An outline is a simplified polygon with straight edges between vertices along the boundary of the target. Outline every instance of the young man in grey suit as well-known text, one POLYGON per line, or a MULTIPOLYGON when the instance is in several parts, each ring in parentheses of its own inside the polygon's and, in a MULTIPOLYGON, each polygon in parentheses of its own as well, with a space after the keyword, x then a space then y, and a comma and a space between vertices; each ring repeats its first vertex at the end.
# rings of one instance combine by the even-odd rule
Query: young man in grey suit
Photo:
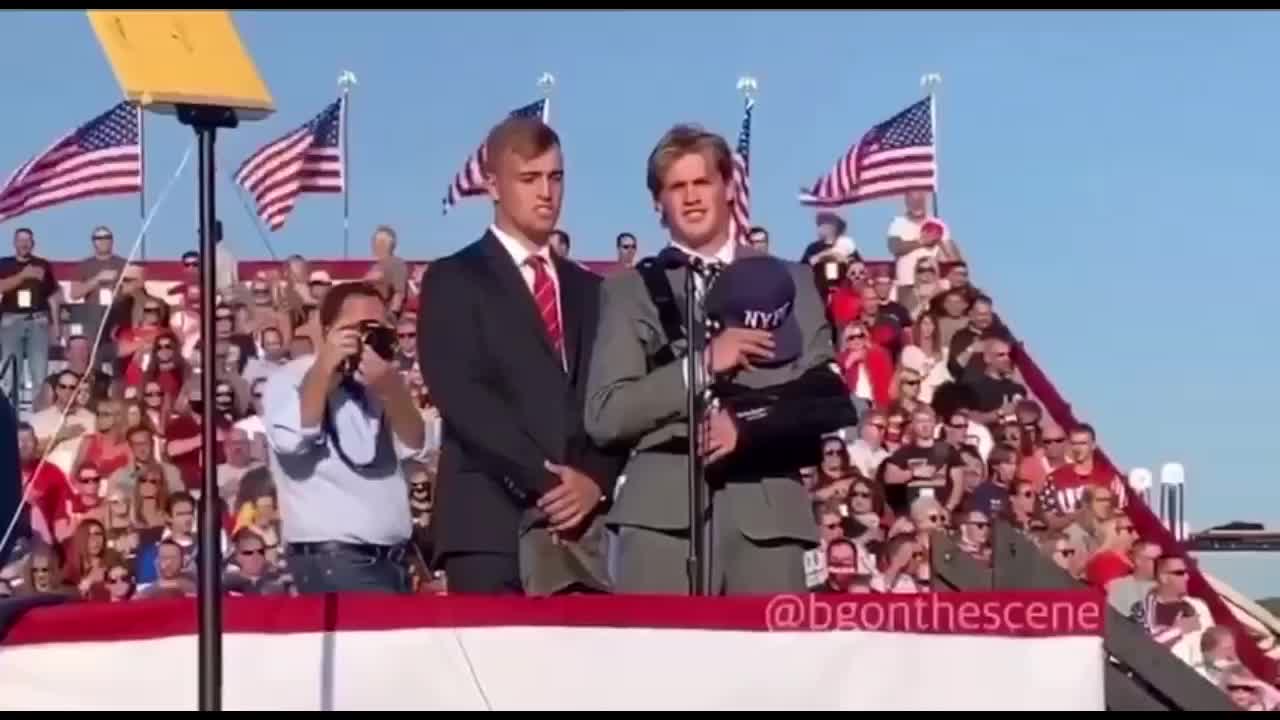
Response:
MULTIPOLYGON (((773 264, 750 270, 791 295, 777 317, 786 316, 789 333, 753 322, 726 322, 704 352, 709 380, 718 388, 749 392, 769 388, 775 397, 789 396, 783 389, 802 383, 808 388, 802 398, 754 413, 737 413, 729 400, 708 410, 703 419, 709 528, 710 594, 793 592, 806 590, 803 553, 817 546, 818 534, 808 493, 798 480, 798 468, 816 460, 823 429, 812 422, 814 403, 847 407, 838 422, 850 421, 853 406, 832 368, 833 348, 825 312, 807 267, 761 256, 730 238, 732 156, 725 139, 692 126, 676 126, 661 139, 648 160, 647 185, 672 243, 660 256, 670 291, 681 320, 685 317, 686 272, 696 265, 698 296, 715 299, 717 284, 738 273, 735 266, 756 259, 773 264)), ((683 340, 667 337, 672 311, 665 322, 641 269, 628 269, 607 278, 602 289, 601 314, 587 383, 586 430, 600 445, 632 447, 621 488, 606 521, 615 535, 614 583, 616 592, 689 593, 689 494, 687 468, 687 374, 683 340)), ((733 280, 736 295, 754 279, 733 280)), ((751 317, 769 314, 767 306, 751 317)))

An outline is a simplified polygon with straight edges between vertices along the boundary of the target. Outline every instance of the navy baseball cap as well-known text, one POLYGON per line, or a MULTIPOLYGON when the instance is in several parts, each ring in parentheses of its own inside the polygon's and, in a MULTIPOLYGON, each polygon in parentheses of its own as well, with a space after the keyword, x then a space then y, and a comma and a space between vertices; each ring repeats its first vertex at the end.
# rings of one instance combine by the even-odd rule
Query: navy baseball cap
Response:
POLYGON ((761 366, 783 365, 793 361, 801 354, 802 334, 794 313, 796 294, 795 282, 786 265, 773 256, 751 256, 741 258, 727 266, 714 283, 706 299, 706 310, 709 318, 716 320, 725 328, 744 328, 772 331, 774 343, 774 360, 761 366))

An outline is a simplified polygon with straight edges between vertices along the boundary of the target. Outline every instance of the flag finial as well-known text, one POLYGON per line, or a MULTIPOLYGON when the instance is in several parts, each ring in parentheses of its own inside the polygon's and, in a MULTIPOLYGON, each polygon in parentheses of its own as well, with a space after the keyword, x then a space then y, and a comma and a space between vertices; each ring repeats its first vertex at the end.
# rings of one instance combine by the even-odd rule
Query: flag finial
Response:
POLYGON ((349 91, 349 89, 357 85, 358 81, 356 76, 351 70, 342 70, 337 79, 338 86, 345 92, 349 91))
POLYGON ((754 101, 758 93, 758 82, 755 77, 748 75, 744 75, 739 78, 737 84, 737 89, 749 100, 754 101))
POLYGON ((543 72, 537 81, 537 84, 544 97, 549 97, 553 90, 556 83, 555 77, 549 72, 543 72))
POLYGON ((929 94, 933 93, 936 87, 942 85, 942 78, 941 73, 927 73, 922 76, 920 81, 921 85, 929 94))

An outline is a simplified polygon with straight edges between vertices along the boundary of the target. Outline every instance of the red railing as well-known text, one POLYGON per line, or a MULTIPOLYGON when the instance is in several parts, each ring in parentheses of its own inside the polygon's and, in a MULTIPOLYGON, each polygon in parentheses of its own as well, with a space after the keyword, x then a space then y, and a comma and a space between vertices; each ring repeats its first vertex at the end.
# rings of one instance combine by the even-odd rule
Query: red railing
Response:
MULTIPOLYGON (((307 259, 309 271, 325 270, 335 280, 348 280, 362 277, 373 263, 372 259, 344 260, 325 260, 307 259)), ((190 277, 181 262, 177 260, 153 260, 135 263, 145 268, 145 280, 151 281, 172 282, 182 281, 190 277)), ((243 283, 252 280, 259 271, 282 270, 284 259, 276 261, 268 260, 247 260, 237 262, 238 276, 243 283)), ((75 269, 80 261, 52 260, 55 278, 62 280, 73 278, 75 269)), ((612 262, 587 261, 582 264, 594 272, 603 273, 613 266, 612 262)), ((427 258, 404 258, 411 263, 430 262, 427 258)))
MULTIPOLYGON (((1165 552, 1177 554, 1185 558, 1190 569, 1189 588, 1190 593, 1205 602, 1217 623, 1230 627, 1234 631, 1239 656, 1252 672, 1267 682, 1275 682, 1277 677, 1275 663, 1263 653, 1217 592, 1207 582, 1194 560, 1186 553, 1186 549, 1144 502, 1143 498, 1133 491, 1126 481, 1127 512, 1142 538, 1158 543, 1165 552)), ((1050 416, 1065 430, 1080 422, 1073 412, 1070 403, 1063 398, 1020 341, 1014 355, 1014 362, 1028 388, 1040 401, 1050 416)), ((1124 476, 1122 472, 1099 447, 1097 457, 1103 467, 1124 476)))

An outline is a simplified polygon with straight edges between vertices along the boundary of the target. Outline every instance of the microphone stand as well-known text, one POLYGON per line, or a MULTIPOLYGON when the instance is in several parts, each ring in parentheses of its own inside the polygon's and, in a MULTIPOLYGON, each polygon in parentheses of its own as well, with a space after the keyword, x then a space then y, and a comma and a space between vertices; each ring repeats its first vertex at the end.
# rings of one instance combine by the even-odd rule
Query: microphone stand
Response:
POLYGON ((688 435, 689 551, 687 561, 691 595, 700 596, 708 595, 710 591, 708 549, 705 524, 708 502, 704 472, 701 421, 703 413, 703 390, 702 377, 705 329, 700 321, 698 307, 701 302, 697 292, 696 271, 692 264, 687 264, 685 275, 686 316, 685 321, 688 348, 686 356, 688 435))
POLYGON ((198 671, 198 708, 205 712, 222 710, 223 674, 221 552, 221 522, 216 470, 217 430, 214 397, 215 373, 215 348, 216 246, 214 234, 217 220, 215 188, 215 142, 218 128, 236 128, 238 119, 233 109, 217 106, 179 105, 177 109, 180 123, 193 127, 199 142, 198 206, 200 237, 201 332, 202 462, 203 469, 198 517, 198 671))

